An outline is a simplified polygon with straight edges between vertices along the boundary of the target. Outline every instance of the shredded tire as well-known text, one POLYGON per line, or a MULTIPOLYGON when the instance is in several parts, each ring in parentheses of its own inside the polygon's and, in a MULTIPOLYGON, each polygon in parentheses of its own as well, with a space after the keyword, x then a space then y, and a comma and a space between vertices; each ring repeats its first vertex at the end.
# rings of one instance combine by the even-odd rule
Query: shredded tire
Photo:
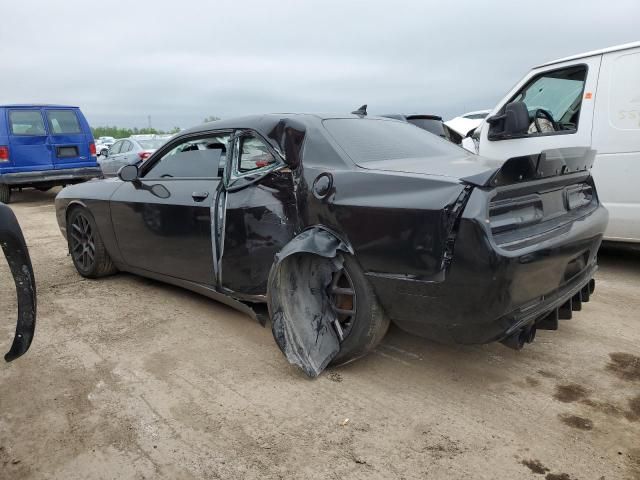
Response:
POLYGON ((274 339, 291 364, 299 366, 309 377, 316 377, 329 365, 345 364, 363 356, 376 347, 385 335, 390 322, 378 302, 374 292, 355 259, 349 255, 340 254, 333 258, 325 258, 317 255, 304 253, 291 255, 275 265, 269 279, 268 301, 274 339), (338 316, 330 304, 328 290, 332 272, 345 268, 351 280, 356 293, 357 307, 354 321, 347 335, 340 341, 333 325, 338 316))

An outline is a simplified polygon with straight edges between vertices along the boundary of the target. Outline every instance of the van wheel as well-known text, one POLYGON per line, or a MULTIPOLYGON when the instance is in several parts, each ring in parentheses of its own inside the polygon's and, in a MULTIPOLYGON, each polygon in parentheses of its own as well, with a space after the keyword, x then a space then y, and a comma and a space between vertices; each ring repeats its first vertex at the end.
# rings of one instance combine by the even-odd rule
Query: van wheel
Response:
POLYGON ((9 186, 5 184, 0 184, 0 202, 1 202, 5 204, 10 204, 11 190, 9 186))
POLYGON ((89 211, 84 208, 76 208, 68 215, 67 230, 67 237, 69 250, 75 267, 79 274, 88 278, 98 278, 116 273, 117 269, 113 263, 105 247, 93 218, 89 211))

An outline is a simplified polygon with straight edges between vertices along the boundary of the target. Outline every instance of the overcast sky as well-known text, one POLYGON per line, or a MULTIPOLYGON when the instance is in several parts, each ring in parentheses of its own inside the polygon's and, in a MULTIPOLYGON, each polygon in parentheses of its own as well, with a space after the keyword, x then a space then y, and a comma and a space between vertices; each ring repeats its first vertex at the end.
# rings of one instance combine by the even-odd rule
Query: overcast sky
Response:
POLYGON ((625 0, 435 1, 262 0, 210 1, 129 0, 125 1, 49 0, 0 0, 0 103, 59 103, 79 105, 92 125, 146 126, 148 114, 156 128, 189 127, 209 115, 224 117, 266 112, 348 112, 367 102, 371 113, 436 113, 448 118, 467 111, 491 107, 535 64, 584 51, 639 40, 640 0, 625 0))

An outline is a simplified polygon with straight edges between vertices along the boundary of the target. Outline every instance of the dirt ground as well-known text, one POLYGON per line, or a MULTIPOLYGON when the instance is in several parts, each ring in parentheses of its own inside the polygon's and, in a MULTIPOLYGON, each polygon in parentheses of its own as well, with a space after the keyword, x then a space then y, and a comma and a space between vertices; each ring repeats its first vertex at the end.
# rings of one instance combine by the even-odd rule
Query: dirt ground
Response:
MULTIPOLYGON (((68 479, 192 478, 409 479, 417 478, 476 479, 640 479, 640 254, 603 252, 595 296, 571 321, 563 321, 558 332, 540 331, 534 344, 517 353, 498 344, 473 347, 444 346, 409 336, 393 326, 381 346, 366 358, 345 367, 330 369, 313 382, 285 361, 269 331, 241 314, 196 294, 124 273, 98 281, 85 280, 75 272, 55 220, 53 201, 55 193, 25 192, 15 196, 14 209, 22 225, 33 260, 38 290, 38 324, 34 343, 26 356, 10 364, 0 364, 0 479, 45 478, 68 479)), ((15 322, 15 299, 6 263, 0 262, 0 346, 7 351, 15 322)))

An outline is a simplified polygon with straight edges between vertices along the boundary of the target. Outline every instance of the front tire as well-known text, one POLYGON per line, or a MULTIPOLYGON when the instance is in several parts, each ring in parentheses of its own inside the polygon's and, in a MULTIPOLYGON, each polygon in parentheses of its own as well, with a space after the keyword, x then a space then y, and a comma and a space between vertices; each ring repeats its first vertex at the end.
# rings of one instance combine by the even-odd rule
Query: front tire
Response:
POLYGON ((75 267, 79 274, 87 278, 99 278, 116 273, 117 269, 113 263, 105 247, 92 215, 88 210, 82 207, 77 207, 72 210, 68 216, 67 229, 67 237, 69 250, 75 267))
POLYGON ((11 199, 11 189, 8 185, 4 184, 0 184, 0 202, 1 202, 5 204, 9 204, 11 199))

